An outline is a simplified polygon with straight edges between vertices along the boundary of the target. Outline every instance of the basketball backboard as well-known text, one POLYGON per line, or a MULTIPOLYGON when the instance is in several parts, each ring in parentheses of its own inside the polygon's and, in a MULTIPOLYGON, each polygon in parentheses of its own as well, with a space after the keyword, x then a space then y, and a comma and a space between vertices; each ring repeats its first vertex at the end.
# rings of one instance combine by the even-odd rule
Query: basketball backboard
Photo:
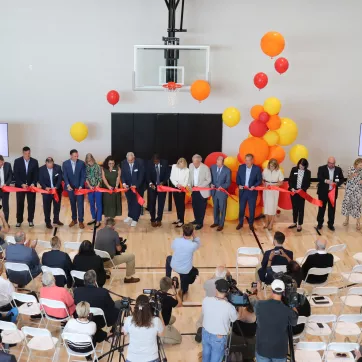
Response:
POLYGON ((136 91, 164 91, 163 85, 168 82, 175 82, 182 85, 181 90, 189 90, 192 83, 196 80, 200 79, 210 82, 209 60, 210 50, 210 46, 199 46, 195 45, 191 46, 179 45, 134 45, 134 62, 133 89, 136 91))

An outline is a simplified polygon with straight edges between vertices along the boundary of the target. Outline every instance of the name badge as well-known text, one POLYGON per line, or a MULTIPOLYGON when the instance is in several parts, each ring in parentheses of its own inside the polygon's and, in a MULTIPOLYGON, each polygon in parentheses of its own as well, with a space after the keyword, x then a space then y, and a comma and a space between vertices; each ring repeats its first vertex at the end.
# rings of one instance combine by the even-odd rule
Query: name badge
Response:
POLYGON ((132 172, 138 172, 138 169, 136 169, 132 172))
POLYGON ((335 181, 339 182, 339 178, 336 178, 335 181))
POLYGON ((294 175, 298 175, 298 172, 295 172, 294 175))
POLYGON ((60 174, 56 174, 55 177, 59 175, 60 174))
POLYGON ((116 170, 112 169, 112 172, 116 172, 116 170))

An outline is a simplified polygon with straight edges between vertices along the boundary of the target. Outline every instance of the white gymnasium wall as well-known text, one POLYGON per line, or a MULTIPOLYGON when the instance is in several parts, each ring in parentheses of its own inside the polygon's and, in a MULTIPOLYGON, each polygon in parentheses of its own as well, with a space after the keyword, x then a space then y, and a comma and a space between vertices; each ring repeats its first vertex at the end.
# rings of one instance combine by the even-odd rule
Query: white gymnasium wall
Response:
MULTIPOLYGON (((300 131, 297 142, 309 147, 311 165, 314 175, 318 165, 324 163, 329 155, 335 155, 339 164, 346 168, 357 157, 360 120, 361 76, 362 0, 356 0, 257 0, 186 0, 185 25, 189 33, 181 34, 182 44, 203 44, 211 46, 212 95, 200 105, 186 93, 180 93, 179 103, 173 112, 222 112, 227 106, 236 106, 242 111, 242 120, 237 127, 223 129, 223 151, 230 155, 236 155, 240 143, 248 134, 249 108, 270 96, 279 97, 283 105, 281 115, 290 117, 297 122, 300 131), (291 67, 283 77, 274 72, 273 62, 261 52, 259 45, 261 36, 268 30, 277 30, 285 36, 286 48, 283 55, 289 59, 291 67), (253 85, 253 75, 262 70, 270 76, 267 88, 259 92, 253 85)), ((165 94, 160 92, 132 92, 133 44, 161 44, 161 36, 166 35, 167 15, 164 0, 64 0, 60 2, 45 0, 0 0, 0 122, 9 122, 10 146, 10 161, 19 155, 23 145, 30 145, 34 156, 42 161, 51 154, 59 162, 68 157, 69 148, 77 147, 83 158, 86 152, 92 152, 99 161, 110 153, 111 112, 169 112, 165 94), (79 144, 69 137, 69 128, 76 120, 88 123, 90 133, 87 140, 79 144), (117 89, 121 94, 122 101, 113 108, 105 102, 105 95, 109 89, 117 89)), ((288 170, 292 164, 286 160, 284 167, 288 170)), ((194 130, 206 136, 208 130, 194 130)))

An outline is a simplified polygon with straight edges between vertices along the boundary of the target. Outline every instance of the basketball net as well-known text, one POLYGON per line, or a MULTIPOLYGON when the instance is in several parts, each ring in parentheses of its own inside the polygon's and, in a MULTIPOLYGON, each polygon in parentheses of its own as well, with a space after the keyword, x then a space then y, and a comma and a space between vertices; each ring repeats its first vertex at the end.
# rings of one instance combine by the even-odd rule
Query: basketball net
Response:
POLYGON ((169 82, 165 84, 164 83, 163 87, 168 94, 168 103, 170 107, 174 107, 176 105, 177 101, 177 95, 179 91, 182 87, 182 85, 174 82, 169 82))

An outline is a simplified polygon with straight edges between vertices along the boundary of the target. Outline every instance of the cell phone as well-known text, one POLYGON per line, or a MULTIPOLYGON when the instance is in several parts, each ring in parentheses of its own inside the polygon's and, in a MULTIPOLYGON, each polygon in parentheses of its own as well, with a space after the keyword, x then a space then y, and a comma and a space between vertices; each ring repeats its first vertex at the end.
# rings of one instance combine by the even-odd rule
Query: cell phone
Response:
POLYGON ((317 326, 320 328, 324 328, 324 325, 321 323, 317 323, 317 326))
POLYGON ((257 282, 252 282, 251 284, 251 288, 255 289, 256 287, 257 289, 257 282))
POLYGON ((281 255, 280 250, 276 249, 275 251, 274 249, 274 255, 280 255, 280 253, 281 255))
POLYGON ((335 357, 340 358, 346 358, 348 356, 347 353, 336 352, 334 353, 335 357))
POLYGON ((152 293, 152 289, 143 289, 143 294, 148 295, 152 293))
POLYGON ((318 301, 325 300, 325 297, 323 296, 315 296, 317 297, 313 297, 313 299, 314 301, 318 301))

